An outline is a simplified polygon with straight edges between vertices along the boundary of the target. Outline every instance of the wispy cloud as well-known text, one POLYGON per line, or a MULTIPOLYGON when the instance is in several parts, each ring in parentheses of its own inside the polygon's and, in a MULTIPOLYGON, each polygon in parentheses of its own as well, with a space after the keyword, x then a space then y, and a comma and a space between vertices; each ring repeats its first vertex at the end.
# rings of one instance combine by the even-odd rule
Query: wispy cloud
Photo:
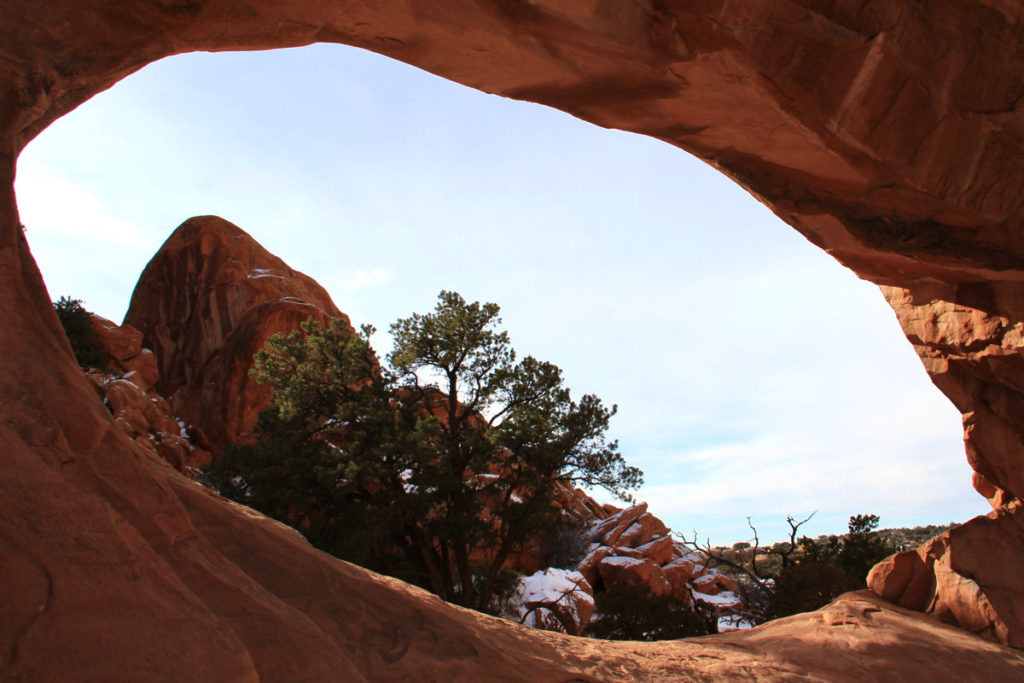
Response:
POLYGON ((117 245, 155 249, 153 241, 134 223, 119 218, 89 192, 75 183, 43 166, 21 163, 19 167, 16 189, 22 221, 31 234, 35 233, 71 237, 87 237, 104 246, 117 245))

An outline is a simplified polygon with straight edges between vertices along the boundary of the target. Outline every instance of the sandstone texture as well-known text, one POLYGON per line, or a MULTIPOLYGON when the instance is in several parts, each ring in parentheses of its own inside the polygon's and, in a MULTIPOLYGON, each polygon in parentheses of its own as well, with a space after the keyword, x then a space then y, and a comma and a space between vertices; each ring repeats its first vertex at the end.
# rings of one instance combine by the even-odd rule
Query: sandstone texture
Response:
POLYGON ((1024 507, 1017 501, 984 517, 976 518, 929 541, 917 549, 898 553, 873 568, 868 578, 869 587, 884 598, 903 606, 933 614, 941 620, 1017 648, 1024 648, 1024 631, 1020 617, 1024 612, 1024 593, 1021 588, 1024 571, 1024 507), (997 565, 990 566, 994 556, 998 557, 997 565))
POLYGON ((174 413, 166 400, 153 388, 159 379, 156 358, 152 351, 141 346, 143 334, 130 325, 120 326, 95 314, 91 314, 93 327, 97 330, 100 348, 110 359, 109 368, 105 370, 91 368, 86 371, 86 376, 96 389, 108 409, 114 417, 114 424, 141 447, 152 451, 180 472, 192 477, 200 475, 198 469, 211 461, 210 444, 198 428, 183 421, 174 413))
MULTIPOLYGON (((963 413, 975 484, 997 509, 927 546, 922 557, 899 556, 873 576, 874 590, 958 623, 1013 644, 1021 631, 1019 501, 1024 494, 1021 327, 1024 322, 1024 164, 1024 4, 1011 0, 765 0, 686 3, 462 0, 351 2, 240 0, 5 0, 0 6, 0 449, 4 473, 0 481, 0 671, 11 680, 504 680, 798 679, 803 680, 1018 680, 1024 677, 1021 653, 863 593, 844 596, 824 609, 743 632, 671 644, 598 643, 534 631, 443 605, 435 598, 317 553, 288 529, 213 496, 128 438, 75 364, 20 225, 13 187, 17 156, 24 145, 60 116, 149 62, 186 51, 278 48, 328 40, 372 49, 481 90, 547 104, 597 124, 649 135, 694 153, 739 182, 803 235, 864 278, 880 285, 936 384, 963 413)), ((160 381, 202 392, 206 377, 199 368, 160 368, 160 381)), ((127 321, 159 344, 189 345, 173 331, 127 321)), ((209 304, 209 322, 234 310, 209 304)), ((197 323, 200 338, 217 331, 197 323)), ((229 361, 216 377, 232 377, 229 361)))
POLYGON ((154 352, 160 368, 156 389, 169 400, 176 414, 200 429, 217 455, 224 445, 246 439, 255 426, 259 414, 269 403, 271 391, 248 376, 254 354, 274 332, 291 332, 310 316, 321 323, 334 318, 346 318, 335 305, 326 291, 312 279, 290 268, 238 227, 216 216, 190 218, 172 233, 143 271, 133 293, 124 327, 141 330, 142 344, 154 352))

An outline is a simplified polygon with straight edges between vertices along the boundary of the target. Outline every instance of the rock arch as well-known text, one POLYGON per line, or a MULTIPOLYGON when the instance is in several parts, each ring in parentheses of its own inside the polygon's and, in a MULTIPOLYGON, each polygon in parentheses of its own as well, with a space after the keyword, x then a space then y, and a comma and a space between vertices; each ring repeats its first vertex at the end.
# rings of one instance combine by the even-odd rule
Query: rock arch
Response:
POLYGON ((886 596, 1016 646, 1024 645, 1024 596, 1015 579, 1024 565, 1024 525, 1018 499, 1024 492, 1024 241, 1019 234, 1024 198, 1024 44, 1020 39, 1024 6, 1005 0, 710 0, 694 3, 587 0, 297 0, 285 3, 268 0, 9 0, 0 7, 0 301, 0 426, 5 474, 0 485, 0 543, 5 546, 2 637, 12 645, 0 664, 31 679, 56 671, 101 675, 112 667, 143 674, 184 669, 207 677, 336 677, 339 670, 373 678, 421 669, 436 677, 467 676, 490 661, 512 679, 527 660, 536 675, 614 677, 623 673, 734 672, 772 658, 778 671, 840 671, 813 650, 835 636, 825 627, 855 623, 863 640, 879 627, 908 634, 899 647, 925 647, 929 637, 963 653, 965 667, 984 650, 992 661, 1016 667, 1012 656, 890 610, 881 612, 867 595, 823 611, 809 651, 778 660, 776 646, 795 622, 768 629, 748 662, 719 640, 720 663, 700 664, 691 646, 651 646, 647 661, 623 647, 600 647, 523 632, 438 604, 425 595, 323 557, 278 526, 226 505, 171 475, 114 432, 71 359, 18 220, 13 184, 17 154, 47 124, 149 62, 185 51, 264 49, 335 41, 374 50, 482 90, 551 105, 594 123, 650 135, 692 152, 734 178, 806 237, 866 279, 880 284, 933 379, 964 414, 968 453, 978 490, 998 509, 931 548, 931 555, 904 558, 877 573, 875 587, 886 596), (355 591, 361 601, 354 607, 336 596, 355 591))

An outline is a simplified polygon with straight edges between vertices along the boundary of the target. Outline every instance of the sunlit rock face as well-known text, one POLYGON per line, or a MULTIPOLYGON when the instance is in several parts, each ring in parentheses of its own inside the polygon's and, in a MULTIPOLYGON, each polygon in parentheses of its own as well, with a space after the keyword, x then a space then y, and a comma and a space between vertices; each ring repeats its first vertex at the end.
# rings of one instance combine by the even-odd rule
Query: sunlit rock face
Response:
MULTIPOLYGON (((76 367, 19 224, 13 189, 16 154, 52 121, 144 64, 190 50, 261 49, 333 41, 369 48, 485 91, 545 103, 595 123, 648 134, 693 152, 737 180, 804 235, 865 278, 880 284, 935 381, 966 416, 969 455, 979 488, 1000 509, 972 523, 981 545, 951 539, 952 552, 985 553, 984 562, 936 561, 924 570, 972 576, 986 624, 964 625, 1007 642, 1024 617, 988 591, 988 574, 1019 550, 1019 507, 1005 506, 1023 494, 1020 327, 1024 317, 1024 240, 1020 228, 1024 178, 1024 43, 1020 39, 1024 6, 1010 0, 754 0, 746 2, 626 3, 555 0, 384 0, 372 3, 250 0, 5 0, 0 6, 0 367, 0 522, 4 580, 0 582, 0 669, 14 679, 186 678, 211 680, 381 678, 523 678, 646 678, 693 675, 843 677, 853 670, 868 678, 1021 679, 1020 655, 862 596, 749 633, 685 644, 617 647, 531 633, 439 604, 435 599, 316 554, 291 532, 202 492, 158 458, 133 448, 76 367)), ((896 596, 883 579, 875 590, 896 596)))
POLYGON ((242 229, 216 216, 191 218, 176 229, 145 268, 135 288, 125 322, 143 332, 143 345, 154 350, 161 374, 156 389, 171 401, 176 414, 202 430, 217 454, 225 444, 247 438, 255 426, 259 413, 269 404, 270 390, 248 376, 254 354, 272 334, 295 330, 309 317, 321 323, 337 318, 347 320, 320 285, 269 252, 242 229))

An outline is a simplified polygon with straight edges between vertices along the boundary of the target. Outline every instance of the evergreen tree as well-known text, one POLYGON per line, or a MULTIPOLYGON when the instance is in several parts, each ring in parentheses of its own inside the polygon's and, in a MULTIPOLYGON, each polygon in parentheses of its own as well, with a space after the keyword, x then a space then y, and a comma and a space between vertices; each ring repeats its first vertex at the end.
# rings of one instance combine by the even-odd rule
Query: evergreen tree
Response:
POLYGON ((240 500, 294 525, 322 549, 425 586, 445 599, 484 610, 490 606, 504 582, 502 570, 513 553, 555 531, 559 519, 552 504, 557 481, 603 487, 623 498, 642 481, 640 471, 625 464, 615 444, 603 436, 616 407, 606 408, 596 396, 586 395, 574 402, 557 366, 528 357, 518 360, 505 332, 497 330, 499 306, 467 302, 457 293, 443 291, 433 312, 400 320, 391 326, 395 347, 382 368, 370 345, 371 327, 356 333, 340 320, 325 327, 309 320, 290 335, 273 335, 255 358, 253 377, 272 386, 274 400, 260 423, 258 445, 235 450, 211 468, 211 478, 224 495, 240 500))

